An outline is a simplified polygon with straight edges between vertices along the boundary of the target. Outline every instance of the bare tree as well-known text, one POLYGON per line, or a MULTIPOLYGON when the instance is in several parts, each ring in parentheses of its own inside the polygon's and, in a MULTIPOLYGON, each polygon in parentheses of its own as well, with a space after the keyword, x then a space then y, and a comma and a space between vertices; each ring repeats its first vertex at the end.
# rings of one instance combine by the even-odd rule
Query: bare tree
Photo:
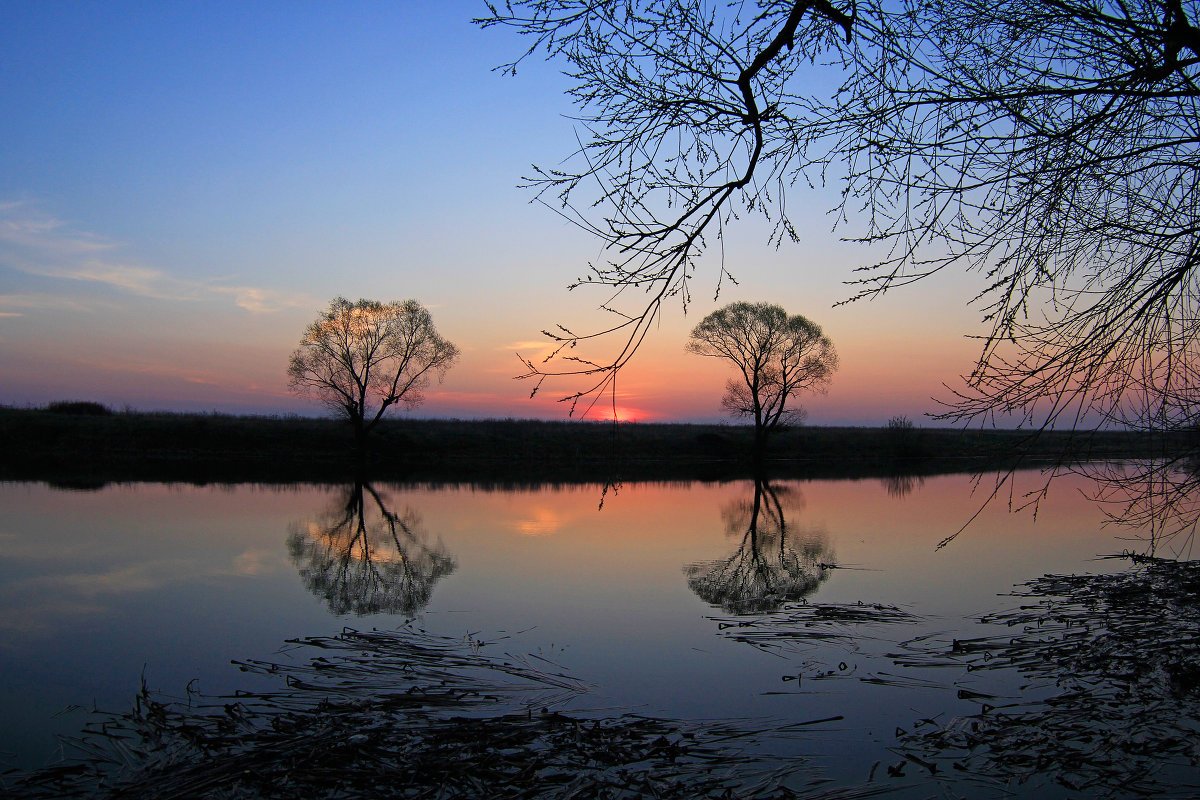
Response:
MULTIPOLYGON (((749 208, 772 215, 788 178, 785 171, 800 154, 799 114, 789 114, 776 102, 798 64, 838 36, 849 36, 851 19, 824 0, 799 5, 772 3, 746 10, 745 20, 703 0, 630 2, 578 0, 526 0, 493 7, 481 26, 509 26, 532 40, 525 56, 538 52, 567 61, 565 70, 577 83, 570 93, 579 108, 582 137, 577 159, 554 170, 539 169, 528 181, 543 199, 558 196, 563 213, 600 238, 607 248, 606 261, 594 264, 571 287, 589 284, 645 292, 647 299, 631 312, 617 307, 612 297, 603 307, 616 317, 611 328, 579 334, 564 325, 544 333, 560 345, 543 363, 524 362, 536 393, 548 376, 571 375, 589 378, 583 389, 560 398, 571 403, 595 401, 634 354, 668 297, 678 298, 686 309, 696 259, 735 211, 749 208), (615 336, 616 347, 609 357, 582 356, 579 346, 606 340, 615 336)), ((793 233, 786 215, 777 215, 775 238, 793 233)), ((515 75, 520 59, 501 68, 515 75)))
MULTIPOLYGON (((830 184, 841 189, 835 212, 845 235, 869 245, 870 261, 858 276, 858 297, 880 294, 947 268, 974 268, 986 281, 975 301, 987 326, 977 366, 946 411, 948 419, 979 420, 1009 414, 1031 424, 1194 424, 1197 418, 1196 382, 1200 248, 1200 37, 1197 0, 845 0, 765 0, 725 3, 706 0, 511 0, 478 22, 515 29, 531 43, 526 52, 565 62, 581 130, 577 156, 555 170, 537 170, 528 182, 607 245, 606 257, 573 285, 596 284, 645 295, 632 309, 605 304, 616 315, 613 327, 592 333, 550 332, 567 364, 527 362, 527 377, 579 374, 592 379, 570 401, 603 391, 637 348, 667 297, 686 303, 697 259, 733 219, 757 212, 772 220, 772 242, 796 239, 787 198, 794 187, 830 184), (618 338, 612 357, 582 357, 577 347, 614 333, 618 338)), ((728 275, 722 261, 716 287, 728 275)))
POLYGON ((415 300, 387 303, 361 299, 353 303, 339 296, 306 330, 296 351, 292 354, 288 371, 292 391, 316 398, 352 423, 358 452, 364 452, 367 436, 391 406, 399 404, 412 408, 424 401, 422 391, 435 375, 440 381, 459 355, 458 348, 438 334, 428 311, 415 300))
POLYGON ((802 411, 787 404, 801 393, 825 391, 839 364, 835 348, 818 325, 799 315, 789 316, 783 308, 773 304, 736 302, 710 313, 691 332, 687 348, 691 353, 728 360, 736 367, 738 376, 728 381, 722 404, 732 416, 752 418, 755 427, 754 456, 759 462, 764 457, 768 436, 782 424, 799 420, 802 411))
POLYGON ((961 264, 985 275, 986 286, 978 301, 990 326, 977 367, 946 413, 947 418, 966 420, 1014 414, 1027 423, 1160 425, 1194 417, 1197 320, 1196 266, 1200 265, 1200 39, 1195 1, 1021 0, 1007 4, 958 0, 947 4, 907 4, 888 15, 880 6, 876 52, 856 61, 856 79, 839 94, 855 110, 825 120, 830 149, 848 166, 847 193, 872 211, 863 239, 886 243, 887 255, 862 275, 863 294, 877 293, 961 264))

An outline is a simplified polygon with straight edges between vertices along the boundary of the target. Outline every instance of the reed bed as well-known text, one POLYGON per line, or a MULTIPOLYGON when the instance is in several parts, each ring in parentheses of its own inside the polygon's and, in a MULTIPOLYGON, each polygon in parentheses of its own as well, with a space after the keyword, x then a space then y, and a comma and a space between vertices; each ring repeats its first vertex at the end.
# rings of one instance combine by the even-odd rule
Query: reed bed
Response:
POLYGON ((766 754, 758 745, 766 738, 799 736, 808 726, 734 720, 694 722, 660 719, 630 713, 562 712, 550 708, 582 695, 588 687, 540 657, 495 653, 504 642, 446 638, 409 627, 394 631, 344 631, 341 635, 294 640, 280 660, 233 662, 245 671, 268 678, 277 688, 212 698, 189 690, 183 698, 164 697, 143 687, 130 712, 98 712, 80 735, 67 742, 73 755, 59 764, 25 775, 5 775, 0 786, 6 796, 28 798, 295 798, 524 798, 869 797, 885 790, 881 785, 831 790, 810 765, 766 754))
POLYGON ((234 661, 261 689, 214 697, 191 690, 172 698, 142 687, 130 711, 94 712, 83 732, 67 741, 68 758, 43 770, 0 775, 0 796, 20 798, 631 798, 861 798, 896 792, 909 796, 1200 797, 1200 563, 1138 558, 1130 569, 1116 575, 1048 575, 1017 587, 1018 606, 973 619, 968 634, 930 633, 927 620, 901 607, 877 603, 836 604, 790 603, 772 613, 713 618, 721 635, 786 657, 803 656, 785 678, 789 693, 807 679, 836 678, 913 692, 915 720, 898 728, 891 748, 898 760, 860 784, 833 787, 814 761, 793 754, 806 748, 790 740, 817 735, 841 716, 785 723, 777 720, 677 720, 585 706, 591 687, 541 656, 520 654, 509 636, 452 638, 433 634, 414 626, 291 640, 273 659, 234 661))
POLYGON ((791 604, 775 612, 714 619, 720 634, 791 660, 784 678, 799 692, 808 680, 842 679, 921 692, 914 719, 897 728, 893 751, 899 759, 885 769, 891 779, 916 771, 926 788, 952 796, 1138 797, 1192 798, 1200 796, 1200 563, 1124 555, 1134 562, 1130 569, 1114 575, 1047 575, 1021 585, 1011 594, 1023 601, 1019 606, 984 615, 956 628, 974 635, 929 632, 926 620, 900 607, 881 604, 791 604))
POLYGON ((908 643, 892 657, 899 667, 953 667, 963 670, 957 696, 975 704, 977 711, 949 720, 926 720, 898 738, 897 753, 948 767, 952 773, 1010 788, 1032 783, 1055 786, 1090 797, 1200 797, 1200 563, 1140 558, 1131 570, 1115 575, 1048 575, 1023 585, 1014 595, 1029 600, 1017 608, 986 615, 980 621, 1000 632, 947 642, 925 639, 908 643))

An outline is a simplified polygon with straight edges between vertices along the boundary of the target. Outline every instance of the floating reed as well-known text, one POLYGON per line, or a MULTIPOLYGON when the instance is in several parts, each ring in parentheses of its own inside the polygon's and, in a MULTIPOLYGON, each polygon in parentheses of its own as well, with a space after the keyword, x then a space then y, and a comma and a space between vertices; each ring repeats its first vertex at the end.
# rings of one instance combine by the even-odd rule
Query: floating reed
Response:
POLYGON ((588 688, 548 661, 496 652, 500 641, 445 638, 409 627, 394 631, 345 631, 339 635, 290 641, 289 660, 235 662, 242 670, 275 679, 276 689, 212 697, 189 691, 185 698, 166 698, 143 687, 131 712, 97 713, 81 734, 68 742, 73 756, 62 763, 24 775, 5 774, 0 785, 6 796, 29 798, 295 798, 523 798, 868 797, 883 790, 878 786, 829 791, 823 780, 806 763, 771 757, 751 745, 767 738, 799 735, 807 724, 783 725, 739 720, 687 722, 631 714, 563 713, 550 709, 588 688))
POLYGON ((775 612, 727 617, 709 617, 716 623, 721 634, 734 640, 767 650, 810 650, 821 646, 832 645, 848 652, 857 652, 865 641, 878 639, 877 628, 885 626, 918 624, 922 618, 897 606, 875 603, 857 603, 851 604, 799 602, 787 604, 775 612))
POLYGON ((957 697, 977 704, 977 712, 940 722, 915 726, 898 737, 898 753, 948 765, 955 772, 989 780, 995 787, 1032 782, 1056 785, 1092 797, 1200 797, 1200 563, 1140 558, 1129 571, 1112 575, 1048 575, 1023 585, 1014 595, 1029 601, 1013 609, 983 616, 981 623, 1001 629, 996 633, 946 642, 910 642, 893 659, 902 667, 956 667, 964 671, 957 697))

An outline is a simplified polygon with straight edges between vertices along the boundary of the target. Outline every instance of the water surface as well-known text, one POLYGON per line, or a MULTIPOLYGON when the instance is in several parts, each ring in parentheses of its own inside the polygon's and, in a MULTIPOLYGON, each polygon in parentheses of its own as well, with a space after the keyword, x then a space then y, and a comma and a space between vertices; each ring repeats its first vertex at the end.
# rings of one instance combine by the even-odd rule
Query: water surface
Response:
MULTIPOLYGON (((980 704, 953 691, 953 679, 867 682, 865 676, 897 673, 886 655, 897 640, 970 631, 978 615, 1018 604, 1008 593, 1018 584, 1046 574, 1123 570, 1124 562, 1096 558, 1128 548, 1088 496, 1095 488, 1077 475, 1056 479, 1036 516, 1008 513, 1007 495, 992 503, 947 547, 936 546, 976 514, 989 492, 974 489, 970 475, 909 481, 794 481, 623 485, 614 492, 595 485, 501 491, 469 487, 122 485, 82 493, 35 484, 0 484, 0 747, 9 763, 28 769, 57 757, 56 735, 78 731, 88 708, 127 709, 141 684, 179 696, 190 686, 211 695, 252 688, 256 679, 232 668, 230 659, 281 658, 286 639, 354 628, 391 628, 411 618, 428 631, 489 641, 508 635, 499 647, 550 658, 595 687, 577 707, 626 709, 680 719, 761 717, 795 722, 841 717, 818 725, 796 747, 843 783, 881 778, 883 765, 894 763, 897 735, 924 717, 977 714, 980 704), (818 646, 763 647, 738 636, 737 614, 794 608, 798 604, 884 604, 914 617, 901 632, 868 625, 818 646)), ((1021 473, 1016 494, 1042 486, 1038 473, 1021 473)))

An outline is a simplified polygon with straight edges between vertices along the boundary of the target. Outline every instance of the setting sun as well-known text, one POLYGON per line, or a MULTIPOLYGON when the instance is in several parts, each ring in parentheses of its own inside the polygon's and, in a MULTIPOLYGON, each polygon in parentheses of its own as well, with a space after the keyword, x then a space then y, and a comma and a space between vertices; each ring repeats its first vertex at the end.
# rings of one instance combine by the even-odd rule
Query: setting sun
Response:
POLYGON ((642 409, 619 405, 614 407, 610 404, 603 406, 598 405, 589 411, 585 418, 590 420, 603 421, 634 422, 651 420, 653 416, 642 409))

